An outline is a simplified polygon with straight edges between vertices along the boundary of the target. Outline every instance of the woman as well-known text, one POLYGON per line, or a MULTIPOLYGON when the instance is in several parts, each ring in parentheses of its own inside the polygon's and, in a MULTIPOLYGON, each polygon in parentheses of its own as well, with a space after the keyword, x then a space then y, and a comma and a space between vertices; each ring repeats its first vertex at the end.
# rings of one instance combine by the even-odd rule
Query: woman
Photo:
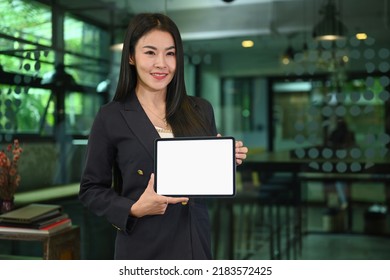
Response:
MULTIPOLYGON (((97 115, 90 133, 85 170, 82 177, 79 196, 82 203, 94 213, 104 217, 118 229, 115 248, 115 259, 211 259, 210 238, 210 227, 207 207, 201 200, 157 195, 154 190, 153 157, 154 140, 159 137, 202 136, 213 136, 217 135, 212 106, 203 99, 187 96, 183 76, 184 72, 183 49, 180 35, 176 26, 168 17, 161 14, 139 14, 131 21, 126 34, 122 55, 120 74, 114 100, 101 108, 97 115), (114 178, 114 188, 112 188, 112 178, 114 178)), ((247 148, 238 140, 236 146, 236 160, 239 165, 246 156, 247 148)))

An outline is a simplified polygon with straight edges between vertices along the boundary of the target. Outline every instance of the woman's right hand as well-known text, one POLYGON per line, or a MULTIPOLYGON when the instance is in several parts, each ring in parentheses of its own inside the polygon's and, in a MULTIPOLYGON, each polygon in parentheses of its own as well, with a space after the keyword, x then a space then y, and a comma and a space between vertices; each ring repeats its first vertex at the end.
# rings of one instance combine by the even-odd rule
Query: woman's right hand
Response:
POLYGON ((148 215, 163 215, 165 212, 169 204, 187 203, 189 199, 185 197, 170 197, 159 195, 154 191, 154 175, 152 172, 150 179, 146 188, 144 192, 140 197, 138 201, 134 203, 130 210, 130 215, 139 218, 148 215))

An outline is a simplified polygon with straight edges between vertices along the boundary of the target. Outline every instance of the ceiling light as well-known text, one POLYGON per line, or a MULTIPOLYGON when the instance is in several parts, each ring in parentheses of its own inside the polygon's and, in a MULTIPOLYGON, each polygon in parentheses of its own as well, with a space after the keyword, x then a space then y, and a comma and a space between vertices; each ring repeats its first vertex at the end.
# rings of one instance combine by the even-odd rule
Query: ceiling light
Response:
POLYGON ((251 40, 245 40, 241 42, 242 46, 242 47, 246 48, 250 48, 254 46, 254 42, 251 40))
POLYGON ((289 47, 287 48, 282 56, 282 63, 285 65, 289 64, 294 58, 294 51, 292 47, 291 46, 287 46, 289 47))
POLYGON ((344 38, 346 36, 347 30, 346 26, 339 20, 337 18, 338 13, 333 0, 328 0, 327 4, 320 10, 320 14, 324 14, 323 19, 314 27, 313 32, 313 37, 319 40, 336 40, 344 38))
POLYGON ((366 40, 368 37, 366 33, 362 32, 360 33, 358 33, 355 35, 358 40, 366 40))

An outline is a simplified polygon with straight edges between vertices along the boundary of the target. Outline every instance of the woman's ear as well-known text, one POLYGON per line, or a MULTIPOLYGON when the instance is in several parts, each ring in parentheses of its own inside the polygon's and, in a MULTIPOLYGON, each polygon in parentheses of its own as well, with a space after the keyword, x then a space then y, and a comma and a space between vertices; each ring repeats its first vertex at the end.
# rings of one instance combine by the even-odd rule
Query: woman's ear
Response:
POLYGON ((129 64, 134 65, 135 65, 134 60, 130 55, 129 57, 129 64))

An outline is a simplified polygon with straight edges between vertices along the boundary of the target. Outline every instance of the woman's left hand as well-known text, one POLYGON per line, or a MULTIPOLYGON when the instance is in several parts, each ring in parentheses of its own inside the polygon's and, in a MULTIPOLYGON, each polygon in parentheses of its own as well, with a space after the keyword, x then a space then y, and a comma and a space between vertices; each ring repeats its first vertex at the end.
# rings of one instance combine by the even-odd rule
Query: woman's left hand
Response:
POLYGON ((235 149, 236 163, 238 165, 242 164, 243 160, 246 159, 248 151, 248 148, 244 146, 243 142, 241 141, 236 141, 235 145, 235 149))
MULTIPOLYGON (((238 165, 242 164, 243 160, 246 159, 248 151, 248 148, 244 146, 243 142, 241 141, 236 141, 235 144, 235 150, 236 164, 238 165)), ((222 136, 221 134, 217 134, 217 137, 221 137, 222 136)))

